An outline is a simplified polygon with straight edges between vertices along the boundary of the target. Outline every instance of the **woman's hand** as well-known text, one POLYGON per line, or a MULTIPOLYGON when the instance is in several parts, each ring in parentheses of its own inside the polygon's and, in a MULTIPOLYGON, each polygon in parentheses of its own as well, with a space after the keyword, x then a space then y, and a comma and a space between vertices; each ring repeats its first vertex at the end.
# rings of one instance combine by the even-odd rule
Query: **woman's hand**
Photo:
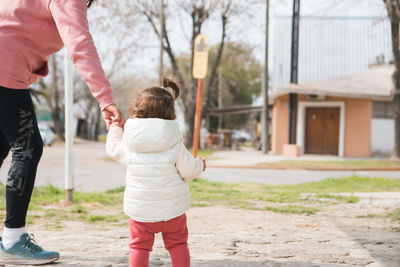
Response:
POLYGON ((123 126, 125 124, 125 120, 121 112, 115 104, 112 104, 105 107, 102 112, 103 118, 106 124, 108 131, 112 122, 117 122, 121 125, 123 126))

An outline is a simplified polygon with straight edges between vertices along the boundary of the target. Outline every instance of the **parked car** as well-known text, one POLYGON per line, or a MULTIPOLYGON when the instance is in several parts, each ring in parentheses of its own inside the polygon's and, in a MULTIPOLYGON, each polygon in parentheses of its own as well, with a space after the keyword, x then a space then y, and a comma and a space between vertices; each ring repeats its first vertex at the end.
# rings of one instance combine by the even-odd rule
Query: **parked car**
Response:
POLYGON ((232 137, 233 140, 236 140, 242 143, 247 142, 245 141, 250 141, 252 140, 251 136, 247 131, 243 130, 233 130, 232 137))
POLYGON ((44 145, 46 145, 50 146, 53 144, 54 140, 54 134, 51 128, 48 124, 44 123, 39 123, 38 125, 39 129, 44 145))

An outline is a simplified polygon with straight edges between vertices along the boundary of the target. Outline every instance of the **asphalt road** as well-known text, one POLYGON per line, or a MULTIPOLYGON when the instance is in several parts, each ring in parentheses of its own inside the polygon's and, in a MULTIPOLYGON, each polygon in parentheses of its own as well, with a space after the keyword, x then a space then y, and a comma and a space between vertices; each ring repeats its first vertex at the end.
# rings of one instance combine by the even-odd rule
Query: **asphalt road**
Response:
MULTIPOLYGON (((275 170, 253 169, 213 168, 209 168, 201 177, 208 180, 233 183, 240 182, 249 182, 278 185, 281 184, 295 184, 304 182, 317 181, 332 177, 336 178, 349 176, 355 174, 362 176, 377 177, 400 178, 400 171, 320 171, 298 170, 275 170)), ((101 191, 118 187, 124 185, 125 181, 125 167, 110 160, 105 153, 105 145, 101 143, 84 143, 75 145, 74 154, 75 178, 75 189, 81 191, 101 191)), ((39 165, 36 182, 36 185, 44 185, 51 184, 60 188, 64 188, 64 148, 61 144, 51 147, 46 147, 39 165)), ((0 170, 0 180, 4 185, 6 178, 8 169, 11 159, 10 155, 0 170)))

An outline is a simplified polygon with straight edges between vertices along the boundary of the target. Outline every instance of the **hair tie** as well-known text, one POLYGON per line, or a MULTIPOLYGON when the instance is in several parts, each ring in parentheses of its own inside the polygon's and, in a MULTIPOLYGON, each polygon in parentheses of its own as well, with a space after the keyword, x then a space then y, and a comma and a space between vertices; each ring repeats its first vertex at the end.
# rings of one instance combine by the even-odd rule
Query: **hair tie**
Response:
POLYGON ((159 87, 162 89, 167 90, 165 87, 161 86, 159 87))

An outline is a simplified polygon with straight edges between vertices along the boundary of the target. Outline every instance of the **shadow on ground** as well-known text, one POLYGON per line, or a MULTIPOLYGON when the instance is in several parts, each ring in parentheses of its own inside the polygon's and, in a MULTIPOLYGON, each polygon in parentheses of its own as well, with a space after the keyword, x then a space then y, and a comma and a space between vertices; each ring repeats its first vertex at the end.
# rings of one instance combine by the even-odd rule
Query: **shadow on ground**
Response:
POLYGON ((362 256, 362 254, 368 253, 374 260, 374 261, 366 265, 371 266, 398 267, 400 266, 400 233, 395 233, 399 231, 397 228, 389 229, 382 227, 375 228, 355 225, 350 225, 344 224, 341 218, 330 217, 330 220, 333 221, 335 225, 345 233, 354 241, 358 243, 363 250, 350 252, 356 256, 362 256))
MULTIPOLYGON (((222 260, 201 260, 203 261, 196 260, 191 262, 191 267, 345 267, 350 265, 347 265, 317 264, 308 262, 285 262, 263 261, 249 261, 229 260, 226 259, 222 260)), ((129 266, 127 257, 120 257, 116 258, 104 257, 89 258, 81 257, 64 257, 59 262, 51 264, 45 265, 47 267, 127 267, 129 266)), ((157 267, 162 266, 167 267, 171 267, 171 263, 169 261, 157 260, 151 260, 149 266, 150 267, 157 267)), ((7 267, 11 267, 11 265, 7 265, 7 267)))

